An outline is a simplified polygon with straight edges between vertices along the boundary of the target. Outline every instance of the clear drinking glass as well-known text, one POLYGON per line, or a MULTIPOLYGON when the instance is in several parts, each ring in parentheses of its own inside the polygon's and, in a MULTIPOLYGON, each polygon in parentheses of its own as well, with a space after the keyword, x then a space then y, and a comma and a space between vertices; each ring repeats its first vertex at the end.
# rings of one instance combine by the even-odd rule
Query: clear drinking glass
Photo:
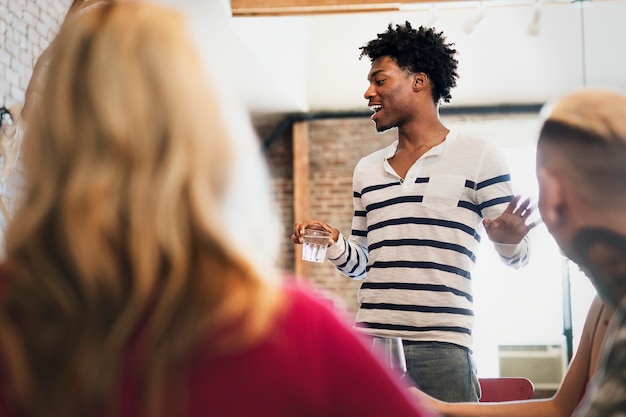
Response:
POLYGON ((325 260, 326 251, 330 237, 330 233, 326 230, 312 229, 305 229, 303 236, 302 253, 302 259, 306 261, 321 263, 325 260))
POLYGON ((399 337, 373 337, 372 342, 372 350, 383 362, 383 364, 396 373, 400 374, 401 378, 405 376, 407 371, 406 359, 404 353, 402 339, 399 337))

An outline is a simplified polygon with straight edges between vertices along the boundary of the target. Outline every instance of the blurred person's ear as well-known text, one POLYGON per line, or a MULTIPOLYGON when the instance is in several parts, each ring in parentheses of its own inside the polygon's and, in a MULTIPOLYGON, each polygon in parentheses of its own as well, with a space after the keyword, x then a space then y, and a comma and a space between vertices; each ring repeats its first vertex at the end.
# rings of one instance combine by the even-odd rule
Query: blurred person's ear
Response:
POLYGON ((552 232, 562 224, 562 212, 565 199, 563 193, 563 188, 558 179, 553 173, 545 168, 539 168, 537 171, 537 177, 539 189, 539 198, 538 207, 543 221, 550 232, 552 232))

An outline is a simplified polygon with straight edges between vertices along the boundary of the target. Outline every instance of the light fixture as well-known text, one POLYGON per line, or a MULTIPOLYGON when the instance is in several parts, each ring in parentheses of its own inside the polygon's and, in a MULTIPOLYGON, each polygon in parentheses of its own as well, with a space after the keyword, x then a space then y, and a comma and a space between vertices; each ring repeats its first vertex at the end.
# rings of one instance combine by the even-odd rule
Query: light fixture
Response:
POLYGON ((472 34, 476 29, 479 24, 484 20, 485 15, 484 14, 483 3, 481 0, 478 5, 478 9, 476 13, 471 17, 467 20, 462 23, 462 28, 464 32, 468 35, 472 34))
POLYGON ((540 32, 541 28, 540 22, 541 18, 541 11, 539 3, 539 0, 536 0, 533 13, 532 19, 527 28, 527 33, 531 36, 538 36, 540 32))

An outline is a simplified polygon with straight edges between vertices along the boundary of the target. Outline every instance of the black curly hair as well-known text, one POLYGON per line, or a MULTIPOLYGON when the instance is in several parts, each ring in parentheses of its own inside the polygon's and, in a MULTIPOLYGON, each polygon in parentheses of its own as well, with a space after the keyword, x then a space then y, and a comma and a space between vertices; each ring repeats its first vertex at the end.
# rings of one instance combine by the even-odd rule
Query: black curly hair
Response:
POLYGON ((360 47, 361 53, 359 59, 367 55, 372 62, 381 56, 388 56, 394 59, 399 68, 407 69, 414 73, 421 72, 427 74, 433 85, 433 100, 438 103, 442 100, 449 103, 451 97, 450 90, 455 87, 458 76, 457 69, 458 61, 454 58, 457 52, 453 43, 446 44, 446 39, 442 32, 437 33, 433 28, 425 28, 421 25, 418 30, 413 29, 410 23, 406 21, 404 26, 397 24, 395 30, 390 23, 386 32, 378 34, 376 39, 371 40, 364 46, 360 47))

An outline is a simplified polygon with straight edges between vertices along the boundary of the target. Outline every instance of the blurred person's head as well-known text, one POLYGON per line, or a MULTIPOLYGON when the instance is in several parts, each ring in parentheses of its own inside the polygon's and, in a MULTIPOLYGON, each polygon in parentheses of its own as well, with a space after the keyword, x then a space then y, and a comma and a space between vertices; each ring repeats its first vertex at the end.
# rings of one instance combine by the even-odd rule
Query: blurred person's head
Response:
POLYGON ((615 306, 626 294, 626 96, 609 91, 588 89, 566 95, 548 108, 549 112, 540 133, 537 151, 537 175, 539 186, 539 208, 543 221, 565 254, 587 272, 602 297, 615 306))
MULTIPOLYGON (((262 163, 242 166, 240 153, 257 160, 258 144, 250 129, 238 128, 235 140, 229 124, 237 110, 227 115, 226 102, 209 81, 182 15, 150 3, 110 2, 68 19, 50 48, 50 58, 40 99, 33 103, 24 140, 25 198, 7 232, 6 292, 2 307, 0 334, 10 376, 11 395, 26 415, 88 415, 95 409, 115 415, 115 395, 125 348, 131 338, 142 337, 144 349, 138 372, 140 383, 145 384, 146 416, 168 411, 162 389, 181 368, 200 338, 210 337, 216 352, 241 348, 257 340, 267 327, 278 304, 278 291, 268 283, 275 273, 271 266, 279 231, 272 228, 274 219, 250 217, 250 205, 232 206, 233 194, 248 193, 260 213, 270 212, 271 197, 265 194, 266 184, 256 188, 254 181, 267 179, 262 163), (245 239, 235 239, 230 223, 237 214, 242 225, 260 221, 270 228, 258 249, 268 256, 262 265, 246 254, 245 239), (238 176, 250 178, 251 189, 233 189, 238 176), (247 145, 235 150, 234 143, 247 145)), ((250 121, 241 117, 237 122, 244 126, 250 121)))

